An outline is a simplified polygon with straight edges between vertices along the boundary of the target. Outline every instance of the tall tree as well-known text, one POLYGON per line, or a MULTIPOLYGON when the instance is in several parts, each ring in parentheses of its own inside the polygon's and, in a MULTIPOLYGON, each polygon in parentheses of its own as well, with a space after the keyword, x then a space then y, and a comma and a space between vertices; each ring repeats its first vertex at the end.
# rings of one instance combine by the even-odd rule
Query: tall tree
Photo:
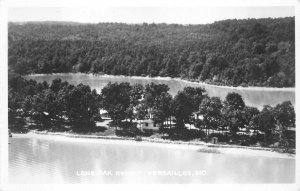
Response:
POLYGON ((102 106, 108 113, 108 114, 117 125, 118 126, 122 120, 126 119, 126 117, 127 111, 130 105, 130 96, 131 88, 129 83, 124 82, 119 84, 115 83, 109 83, 101 90, 102 100, 102 106))
POLYGON ((261 131, 264 132, 265 136, 265 144, 271 144, 273 141, 273 136, 276 126, 276 122, 274 116, 274 110, 271 106, 267 105, 265 105, 262 110, 254 119, 254 126, 256 129, 261 131))
POLYGON ((157 123, 161 124, 161 127, 164 128, 164 123, 167 119, 171 117, 172 112, 171 108, 172 100, 172 96, 168 93, 164 92, 159 96, 158 96, 154 104, 153 115, 154 122, 157 123))
POLYGON ((89 130, 89 127, 91 127, 95 126, 95 122, 99 120, 100 119, 99 112, 99 98, 95 90, 91 91, 90 87, 82 84, 80 84, 75 87, 69 90, 69 91, 66 96, 65 103, 66 101, 66 115, 70 122, 73 128, 73 130, 80 131, 85 131, 89 130))
POLYGON ((203 99, 199 107, 199 114, 203 116, 202 125, 206 130, 206 142, 208 137, 209 132, 208 131, 209 129, 213 129, 215 130, 218 128, 222 121, 222 115, 221 111, 223 106, 221 101, 220 98, 216 97, 213 97, 211 98, 208 97, 203 99))
POLYGON ((134 117, 134 113, 137 107, 140 103, 143 97, 144 92, 144 88, 143 86, 139 84, 134 84, 136 85, 131 86, 130 91, 130 102, 129 106, 126 111, 126 117, 130 119, 131 122, 134 117))
POLYGON ((239 94, 232 92, 233 93, 228 93, 228 94, 225 99, 224 104, 223 112, 224 116, 225 122, 229 128, 230 133, 234 136, 236 132, 239 131, 239 128, 244 128, 245 124, 244 113, 245 104, 242 98, 239 94))
POLYGON ((295 111, 293 106, 291 102, 289 101, 285 101, 280 104, 276 105, 274 109, 275 118, 279 123, 285 127, 295 127, 295 111))
POLYGON ((168 93, 169 89, 169 87, 165 84, 156 84, 152 82, 151 84, 147 84, 145 87, 144 98, 145 105, 149 108, 149 113, 152 117, 153 110, 156 102, 160 95, 168 93))
POLYGON ((183 91, 179 91, 175 97, 174 98, 172 105, 172 110, 176 119, 176 127, 179 128, 183 128, 185 127, 185 123, 189 123, 190 121, 190 116, 192 115, 193 109, 193 104, 192 100, 188 99, 188 97, 183 91))

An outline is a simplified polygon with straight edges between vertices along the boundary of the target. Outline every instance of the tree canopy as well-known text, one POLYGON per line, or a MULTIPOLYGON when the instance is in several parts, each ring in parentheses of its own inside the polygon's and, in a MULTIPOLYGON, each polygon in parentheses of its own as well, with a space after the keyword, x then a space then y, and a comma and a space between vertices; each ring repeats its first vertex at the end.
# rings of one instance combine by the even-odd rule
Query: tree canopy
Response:
POLYGON ((204 25, 154 24, 137 24, 109 23, 87 24, 50 23, 44 22, 19 24, 15 23, 9 23, 8 30, 8 56, 9 70, 22 74, 33 73, 52 73, 79 72, 102 73, 115 75, 158 76, 178 77, 193 80, 198 80, 220 85, 251 86, 295 87, 295 17, 286 17, 288 18, 262 19, 226 20, 204 25))
POLYGON ((168 93, 169 87, 163 84, 150 84, 145 87, 138 84, 131 85, 125 82, 121 83, 108 83, 102 90, 100 94, 86 85, 80 84, 75 86, 55 78, 50 85, 46 82, 38 83, 33 80, 27 80, 20 76, 9 74, 9 80, 8 100, 9 128, 14 132, 23 132, 30 129, 36 129, 54 131, 70 131, 82 133, 89 133, 102 130, 96 122, 102 121, 100 114, 100 109, 106 110, 105 120, 111 120, 110 124, 116 127, 115 132, 117 136, 135 136, 139 133, 138 126, 142 120, 154 122, 159 132, 173 139, 189 140, 204 137, 204 129, 206 133, 206 141, 210 137, 219 137, 228 143, 229 138, 236 141, 250 142, 254 144, 260 141, 266 146, 278 143, 285 148, 295 147, 295 109, 289 100, 275 106, 265 105, 261 111, 253 107, 246 106, 241 96, 236 93, 229 93, 224 101, 217 97, 208 97, 204 89, 197 87, 187 87, 180 91, 173 97, 168 93))

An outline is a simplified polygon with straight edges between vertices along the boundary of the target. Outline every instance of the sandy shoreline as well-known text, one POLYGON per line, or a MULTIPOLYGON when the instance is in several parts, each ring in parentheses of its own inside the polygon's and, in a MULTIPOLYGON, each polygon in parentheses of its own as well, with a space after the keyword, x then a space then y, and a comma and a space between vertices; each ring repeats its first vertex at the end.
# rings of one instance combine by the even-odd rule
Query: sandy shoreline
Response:
POLYGON ((228 154, 247 156, 260 157, 267 157, 289 159, 295 159, 295 155, 293 154, 274 152, 271 148, 251 147, 246 147, 230 145, 214 145, 209 143, 199 142, 195 142, 173 141, 157 139, 147 138, 143 137, 143 141, 135 141, 134 138, 129 138, 113 136, 105 136, 87 135, 83 135, 67 133, 56 133, 48 132, 32 131, 26 134, 13 134, 13 138, 23 137, 36 138, 48 139, 60 141, 75 142, 80 142, 97 143, 108 144, 142 146, 142 147, 147 146, 164 148, 181 149, 186 149, 205 153, 228 154))
POLYGON ((30 74, 27 76, 38 76, 57 75, 61 75, 65 74, 74 75, 84 75, 95 76, 112 78, 113 77, 125 78, 140 79, 144 79, 163 80, 172 80, 184 82, 193 84, 207 86, 220 88, 238 90, 242 90, 261 91, 281 91, 288 92, 295 91, 295 88, 293 87, 286 87, 280 88, 272 87, 268 87, 248 86, 249 87, 236 86, 238 87, 230 86, 216 85, 210 84, 203 82, 195 82, 184 79, 178 78, 165 77, 161 77, 157 76, 158 77, 153 77, 145 76, 147 77, 139 76, 134 76, 114 75, 100 74, 84 73, 55 73, 51 74, 30 74))

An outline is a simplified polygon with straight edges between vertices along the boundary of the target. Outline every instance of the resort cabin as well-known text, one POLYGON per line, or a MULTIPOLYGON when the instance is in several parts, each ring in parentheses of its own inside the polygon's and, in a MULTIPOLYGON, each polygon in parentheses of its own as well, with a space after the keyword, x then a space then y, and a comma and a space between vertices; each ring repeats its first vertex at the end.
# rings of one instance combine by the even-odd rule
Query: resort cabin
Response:
POLYGON ((194 119, 198 119, 203 120, 203 115, 201 115, 199 111, 197 112, 193 112, 193 115, 194 119))
POLYGON ((140 126, 142 131, 147 130, 154 130, 154 131, 159 129, 159 126, 155 123, 154 122, 152 119, 145 119, 140 122, 140 126))
POLYGON ((246 128, 239 128, 239 131, 235 133, 237 134, 240 135, 249 135, 249 133, 246 128))
POLYGON ((261 130, 255 130, 251 129, 250 128, 249 133, 251 136, 255 135, 264 134, 266 133, 259 131, 261 130))
POLYGON ((238 135, 249 135, 249 133, 248 132, 244 132, 240 131, 235 133, 238 135))
POLYGON ((287 127, 287 130, 290 131, 296 131, 295 127, 287 127))
POLYGON ((102 119, 110 119, 110 118, 107 111, 106 110, 102 110, 101 108, 100 113, 100 115, 102 119))

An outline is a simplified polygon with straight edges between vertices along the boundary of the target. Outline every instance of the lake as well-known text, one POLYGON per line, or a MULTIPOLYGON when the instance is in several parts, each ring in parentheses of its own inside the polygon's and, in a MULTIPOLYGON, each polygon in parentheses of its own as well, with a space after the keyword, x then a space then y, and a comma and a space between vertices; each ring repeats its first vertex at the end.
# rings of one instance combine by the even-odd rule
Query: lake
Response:
POLYGON ((131 144, 114 144, 114 141, 94 139, 71 138, 42 135, 24 134, 26 135, 15 135, 10 139, 9 149, 9 183, 15 184, 20 183, 28 184, 59 183, 86 183, 90 184, 97 183, 295 183, 295 159, 245 156, 241 155, 225 154, 202 153, 195 150, 178 148, 170 148, 154 146, 142 146, 143 142, 134 142, 131 144))
POLYGON ((191 86, 192 87, 201 87, 205 88, 209 96, 216 96, 225 99, 226 95, 231 92, 235 92, 240 94, 243 98, 247 106, 253 106, 262 109, 263 105, 269 105, 274 106, 285 101, 291 101, 294 106, 295 102, 295 91, 293 90, 267 89, 269 88, 259 89, 238 89, 212 86, 179 80, 168 78, 149 78, 137 77, 139 78, 120 76, 111 76, 103 75, 105 76, 97 75, 85 74, 79 73, 73 74, 67 73, 69 74, 51 74, 47 75, 43 74, 24 76, 28 79, 33 79, 39 82, 48 81, 46 82, 51 83, 53 79, 57 78, 61 78, 63 81, 67 81, 72 84, 76 85, 80 83, 87 85, 89 85, 92 89, 96 89, 99 94, 102 88, 109 82, 115 83, 114 82, 122 83, 120 82, 128 82, 131 84, 138 84, 145 85, 153 82, 157 84, 167 84, 170 88, 170 94, 174 95, 185 87, 191 86))

